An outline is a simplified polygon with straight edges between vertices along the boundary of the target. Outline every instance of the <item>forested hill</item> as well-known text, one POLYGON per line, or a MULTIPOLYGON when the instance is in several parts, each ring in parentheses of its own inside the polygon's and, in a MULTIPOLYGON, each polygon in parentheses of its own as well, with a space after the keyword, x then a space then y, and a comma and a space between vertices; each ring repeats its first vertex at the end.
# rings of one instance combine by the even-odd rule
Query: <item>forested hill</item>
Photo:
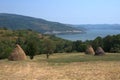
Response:
POLYGON ((56 22, 53 22, 38 18, 36 18, 25 16, 13 14, 1 13, 0 14, 0 27, 7 27, 5 28, 14 30, 23 29, 30 29, 38 32, 51 34, 64 33, 77 33, 79 32, 80 34, 81 30, 68 26, 68 25, 56 22))
POLYGON ((120 30, 120 24, 83 24, 79 25, 72 25, 70 26, 76 27, 82 30, 92 30, 90 29, 94 30, 93 29, 101 30, 105 29, 110 30, 120 30))

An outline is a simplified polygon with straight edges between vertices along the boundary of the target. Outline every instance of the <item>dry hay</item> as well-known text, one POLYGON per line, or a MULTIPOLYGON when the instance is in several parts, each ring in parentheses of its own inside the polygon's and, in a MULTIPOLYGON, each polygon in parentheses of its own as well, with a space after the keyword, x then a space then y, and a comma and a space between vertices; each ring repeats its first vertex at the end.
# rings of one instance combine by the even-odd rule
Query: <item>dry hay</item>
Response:
POLYGON ((108 61, 110 62, 103 61, 97 62, 97 61, 95 62, 79 62, 73 63, 62 65, 51 65, 44 62, 24 62, 20 63, 16 62, 1 62, 0 67, 0 80, 120 80, 120 63, 119 61, 113 62, 115 61, 108 61))
POLYGON ((13 51, 8 58, 10 60, 14 61, 21 60, 25 60, 26 59, 26 55, 22 48, 20 47, 21 46, 17 44, 15 49, 13 51))
POLYGON ((100 47, 98 47, 95 53, 95 55, 104 55, 105 54, 104 50, 100 47))
POLYGON ((38 34, 38 38, 42 39, 43 37, 43 35, 42 34, 38 34))
POLYGON ((94 50, 90 44, 89 47, 88 45, 85 53, 87 54, 94 55, 95 54, 94 50))

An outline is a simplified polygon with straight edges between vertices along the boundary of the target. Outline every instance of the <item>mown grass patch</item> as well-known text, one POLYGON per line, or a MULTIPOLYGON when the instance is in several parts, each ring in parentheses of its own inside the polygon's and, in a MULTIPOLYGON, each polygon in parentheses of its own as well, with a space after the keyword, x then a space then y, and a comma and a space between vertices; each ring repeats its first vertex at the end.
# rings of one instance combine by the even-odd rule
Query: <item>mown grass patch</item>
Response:
MULTIPOLYGON (((68 54, 68 56, 62 56, 58 54, 56 55, 59 57, 53 58, 51 58, 47 60, 46 61, 50 63, 65 63, 78 62, 82 62, 95 61, 120 61, 120 54, 116 53, 113 54, 109 53, 108 54, 101 56, 85 55, 83 54, 74 54, 76 55, 72 54, 68 54), (58 56, 58 55, 59 55, 60 56, 58 56)), ((54 56, 56 56, 55 54, 54 56)))
POLYGON ((120 53, 108 53, 105 55, 101 56, 87 55, 83 54, 85 53, 58 53, 50 55, 50 58, 48 59, 46 59, 46 55, 44 54, 35 56, 33 60, 29 59, 29 57, 27 57, 27 60, 23 61, 16 61, 18 62, 14 61, 8 61, 7 59, 1 60, 0 59, 0 63, 4 62, 5 64, 5 62, 8 63, 20 63, 31 62, 35 62, 42 63, 40 62, 47 63, 45 62, 52 63, 59 63, 57 64, 62 63, 66 63, 79 62, 83 62, 98 61, 120 61, 120 53))

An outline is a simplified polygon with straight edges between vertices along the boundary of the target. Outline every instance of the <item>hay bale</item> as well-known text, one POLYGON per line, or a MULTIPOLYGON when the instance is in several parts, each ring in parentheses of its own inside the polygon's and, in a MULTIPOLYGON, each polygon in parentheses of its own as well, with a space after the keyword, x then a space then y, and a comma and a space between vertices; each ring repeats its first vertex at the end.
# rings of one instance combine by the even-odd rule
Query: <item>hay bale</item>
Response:
POLYGON ((20 45, 17 44, 15 49, 13 51, 8 58, 8 60, 16 61, 19 60, 25 60, 26 59, 26 55, 22 48, 21 49, 20 45))
POLYGON ((104 55, 105 54, 104 50, 100 47, 98 47, 95 53, 95 55, 104 55))
POLYGON ((38 38, 42 39, 43 37, 43 35, 42 34, 38 34, 38 38))
POLYGON ((85 53, 87 54, 94 55, 95 54, 94 50, 90 44, 89 47, 88 45, 85 53))

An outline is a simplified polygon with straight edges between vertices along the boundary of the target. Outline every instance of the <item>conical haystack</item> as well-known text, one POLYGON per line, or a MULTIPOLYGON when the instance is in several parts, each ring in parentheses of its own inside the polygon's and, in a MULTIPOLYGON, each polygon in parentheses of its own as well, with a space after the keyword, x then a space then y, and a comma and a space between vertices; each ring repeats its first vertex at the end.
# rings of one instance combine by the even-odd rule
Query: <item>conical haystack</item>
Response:
POLYGON ((95 53, 95 55, 104 55, 105 54, 104 50, 100 47, 98 47, 95 53))
POLYGON ((88 45, 85 53, 87 54, 94 55, 95 54, 94 50, 90 44, 89 47, 88 45))
POLYGON ((21 49, 20 45, 17 44, 16 47, 10 55, 8 59, 14 61, 21 60, 25 60, 26 59, 26 55, 22 48, 21 49))

